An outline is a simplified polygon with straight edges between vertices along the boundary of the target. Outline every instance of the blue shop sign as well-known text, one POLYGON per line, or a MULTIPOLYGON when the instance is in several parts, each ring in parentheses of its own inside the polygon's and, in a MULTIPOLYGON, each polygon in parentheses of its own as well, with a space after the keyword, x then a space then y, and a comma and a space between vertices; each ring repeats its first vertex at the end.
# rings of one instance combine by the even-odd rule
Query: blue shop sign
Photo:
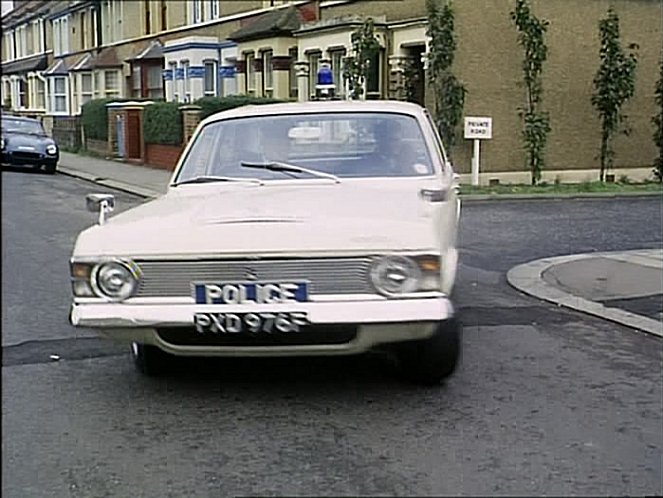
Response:
POLYGON ((169 69, 167 69, 162 71, 162 73, 164 81, 172 81, 173 79, 173 70, 169 69))
POLYGON ((182 68, 177 68, 175 71, 175 79, 178 80, 183 80, 184 78, 184 69, 182 68))

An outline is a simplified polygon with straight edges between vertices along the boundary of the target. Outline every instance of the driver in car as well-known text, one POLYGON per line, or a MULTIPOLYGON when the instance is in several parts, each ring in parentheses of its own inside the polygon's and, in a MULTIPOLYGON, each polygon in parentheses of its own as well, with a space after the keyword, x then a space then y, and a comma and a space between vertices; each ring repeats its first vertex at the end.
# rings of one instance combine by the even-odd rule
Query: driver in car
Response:
POLYGON ((366 159, 368 168, 377 174, 381 173, 387 176, 402 176, 421 175, 430 172, 429 167, 419 162, 417 152, 412 144, 403 139, 404 134, 399 123, 392 120, 381 120, 374 125, 373 132, 376 143, 375 150, 366 159))

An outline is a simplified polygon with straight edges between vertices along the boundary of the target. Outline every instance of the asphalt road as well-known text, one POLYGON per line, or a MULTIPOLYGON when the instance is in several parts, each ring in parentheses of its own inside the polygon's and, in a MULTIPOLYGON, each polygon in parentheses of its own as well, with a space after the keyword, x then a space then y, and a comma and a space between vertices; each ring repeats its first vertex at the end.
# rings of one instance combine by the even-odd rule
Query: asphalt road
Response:
MULTIPOLYGON (((2 491, 4 497, 127 497, 281 495, 662 495, 662 356, 660 339, 526 297, 507 286, 504 274, 511 266, 542 257, 579 252, 661 247, 661 208, 659 199, 468 203, 462 208, 461 265, 455 299, 465 326, 463 364, 446 386, 420 389, 400 381, 392 365, 381 358, 181 361, 175 375, 153 381, 136 375, 125 350, 67 325, 69 300, 68 259, 77 231, 94 222, 94 215, 84 210, 84 194, 105 189, 65 177, 2 172, 2 401, 2 491), (60 355, 61 361, 50 361, 50 354, 60 355)), ((119 210, 141 203, 140 199, 117 193, 119 210)))

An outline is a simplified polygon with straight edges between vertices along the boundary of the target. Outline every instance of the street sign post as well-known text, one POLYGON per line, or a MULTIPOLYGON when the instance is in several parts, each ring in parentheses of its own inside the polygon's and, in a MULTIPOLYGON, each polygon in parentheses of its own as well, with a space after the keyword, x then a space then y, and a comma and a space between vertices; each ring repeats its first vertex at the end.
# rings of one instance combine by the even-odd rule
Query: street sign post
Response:
POLYGON ((473 139, 472 175, 472 185, 479 185, 480 145, 480 140, 485 140, 492 139, 492 118, 488 117, 465 117, 464 122, 464 139, 473 139))

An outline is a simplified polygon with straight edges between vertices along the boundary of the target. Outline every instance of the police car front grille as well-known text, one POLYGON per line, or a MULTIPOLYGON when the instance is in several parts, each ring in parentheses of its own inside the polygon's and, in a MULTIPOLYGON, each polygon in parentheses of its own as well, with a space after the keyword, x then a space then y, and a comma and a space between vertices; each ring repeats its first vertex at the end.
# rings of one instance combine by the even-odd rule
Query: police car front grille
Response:
POLYGON ((210 282, 217 283, 247 281, 249 273, 255 276, 257 281, 280 282, 309 281, 309 295, 334 294, 363 294, 375 292, 369 281, 369 270, 373 259, 367 257, 363 258, 242 260, 151 261, 136 261, 142 272, 141 282, 136 297, 173 297, 192 296, 192 282, 210 282))

